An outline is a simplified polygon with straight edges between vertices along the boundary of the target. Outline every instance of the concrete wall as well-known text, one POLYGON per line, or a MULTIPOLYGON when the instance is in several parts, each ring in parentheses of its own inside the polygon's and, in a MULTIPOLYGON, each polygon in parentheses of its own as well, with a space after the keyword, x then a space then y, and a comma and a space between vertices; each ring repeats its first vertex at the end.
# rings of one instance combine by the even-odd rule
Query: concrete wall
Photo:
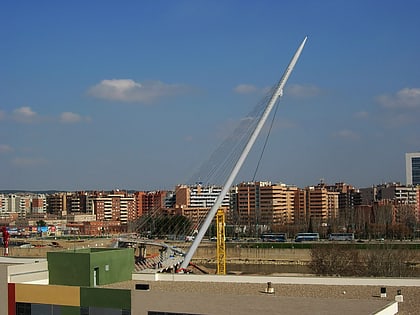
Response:
MULTIPOLYGON (((292 249, 270 248, 253 248, 227 247, 226 258, 229 261, 242 260, 265 261, 280 261, 307 262, 311 260, 310 251, 309 249, 292 249)), ((216 255, 216 250, 215 246, 213 247, 199 247, 194 255, 193 260, 209 260, 215 259, 216 255)))
POLYGON ((44 260, 36 263, 12 265, 8 267, 8 283, 19 283, 32 282, 48 284, 48 266, 47 261, 44 260))
POLYGON ((8 315, 8 306, 7 308, 8 302, 8 284, 7 265, 0 264, 0 315, 8 315))
POLYGON ((0 265, 0 315, 8 315, 8 284, 14 282, 12 283, 33 282, 44 283, 48 283, 48 267, 46 261, 41 261, 37 263, 23 263, 14 265, 5 263, 0 265))

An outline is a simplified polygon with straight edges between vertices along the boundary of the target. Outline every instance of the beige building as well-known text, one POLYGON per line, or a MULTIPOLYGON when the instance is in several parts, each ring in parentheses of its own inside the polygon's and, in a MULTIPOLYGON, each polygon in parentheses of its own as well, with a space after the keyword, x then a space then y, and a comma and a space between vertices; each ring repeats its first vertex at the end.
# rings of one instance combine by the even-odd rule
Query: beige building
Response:
POLYGON ((235 190, 235 200, 232 204, 234 208, 230 210, 234 213, 230 216, 236 220, 236 224, 244 226, 265 226, 289 224, 293 223, 295 219, 295 209, 298 202, 299 192, 298 188, 293 186, 287 186, 283 184, 273 184, 270 182, 246 182, 238 185, 235 190))
POLYGON ((330 219, 334 219, 338 218, 339 208, 339 192, 330 191, 325 187, 321 185, 316 186, 306 187, 306 204, 308 217, 314 219, 319 222, 323 223, 327 223, 330 219))

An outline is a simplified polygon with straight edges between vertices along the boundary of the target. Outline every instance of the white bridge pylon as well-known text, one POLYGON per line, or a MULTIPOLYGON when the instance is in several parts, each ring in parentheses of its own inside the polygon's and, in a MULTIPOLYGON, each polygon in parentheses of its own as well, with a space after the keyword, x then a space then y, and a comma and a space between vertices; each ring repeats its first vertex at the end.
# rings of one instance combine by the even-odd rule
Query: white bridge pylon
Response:
POLYGON ((274 106, 279 99, 283 94, 283 89, 302 51, 307 40, 306 36, 295 53, 273 93, 264 111, 250 137, 232 171, 223 186, 223 188, 206 217, 184 259, 181 265, 181 271, 187 268, 194 254, 202 240, 214 217, 221 204, 237 175, 252 147, 274 106))

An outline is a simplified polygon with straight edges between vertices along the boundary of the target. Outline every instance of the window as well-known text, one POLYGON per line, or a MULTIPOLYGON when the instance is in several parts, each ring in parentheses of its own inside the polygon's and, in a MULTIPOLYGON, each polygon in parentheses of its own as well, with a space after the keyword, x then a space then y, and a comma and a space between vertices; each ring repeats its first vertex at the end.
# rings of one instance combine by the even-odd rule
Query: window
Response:
POLYGON ((16 305, 16 315, 31 315, 31 304, 29 303, 25 303, 17 302, 16 305))

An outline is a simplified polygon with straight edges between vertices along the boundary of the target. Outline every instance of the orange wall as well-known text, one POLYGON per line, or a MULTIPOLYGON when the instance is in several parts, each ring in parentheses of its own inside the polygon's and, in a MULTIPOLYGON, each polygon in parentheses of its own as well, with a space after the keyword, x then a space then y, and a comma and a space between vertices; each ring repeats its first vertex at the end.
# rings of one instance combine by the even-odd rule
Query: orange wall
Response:
POLYGON ((15 301, 18 302, 34 303, 43 304, 51 304, 69 306, 80 306, 80 288, 76 287, 53 285, 44 285, 22 284, 15 284, 15 301))

